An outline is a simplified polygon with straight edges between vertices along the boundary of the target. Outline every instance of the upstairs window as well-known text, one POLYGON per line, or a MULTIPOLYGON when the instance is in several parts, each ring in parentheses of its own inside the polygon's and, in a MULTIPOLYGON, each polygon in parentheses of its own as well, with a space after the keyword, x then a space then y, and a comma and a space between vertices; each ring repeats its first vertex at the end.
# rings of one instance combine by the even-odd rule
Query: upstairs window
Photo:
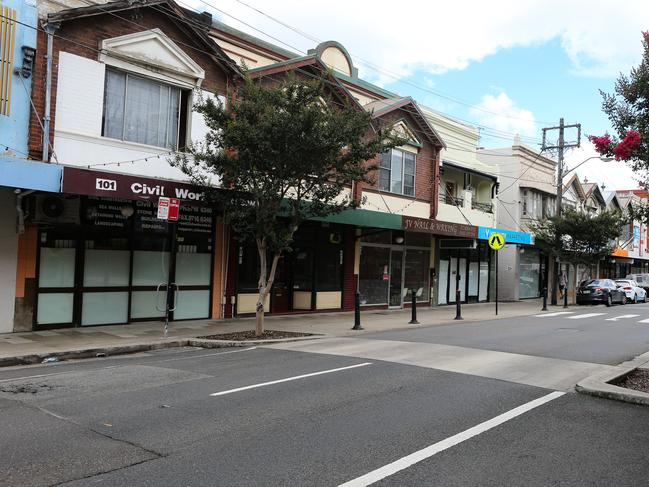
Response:
POLYGON ((415 180, 416 154, 398 149, 392 149, 382 154, 379 166, 379 190, 409 196, 415 196, 415 180))
POLYGON ((102 136, 174 150, 178 148, 181 115, 182 93, 179 88, 134 75, 118 71, 108 70, 106 72, 102 136))

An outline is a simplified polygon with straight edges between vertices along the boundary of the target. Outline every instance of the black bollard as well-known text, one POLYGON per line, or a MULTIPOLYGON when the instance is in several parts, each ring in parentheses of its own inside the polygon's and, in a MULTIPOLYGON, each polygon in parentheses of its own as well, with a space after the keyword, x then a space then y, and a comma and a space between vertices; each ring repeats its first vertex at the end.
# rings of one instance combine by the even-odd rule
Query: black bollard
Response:
POLYGON ((412 297, 411 318, 411 322, 410 320, 409 324, 420 324, 417 320, 416 303, 416 298, 417 298, 415 289, 411 290, 412 297))
POLYGON ((547 305, 547 287, 544 287, 543 290, 543 306, 541 311, 546 311, 548 310, 547 305))
POLYGON ((460 289, 456 289, 456 315, 455 320, 463 320, 462 316, 461 315, 461 306, 460 299, 461 293, 460 289))
POLYGON ((567 285, 564 291, 564 303, 563 308, 568 308, 568 292, 567 285))
POLYGON ((363 330, 363 327, 361 326, 360 315, 360 293, 356 291, 355 298, 354 321, 354 325, 352 329, 353 330, 363 330))

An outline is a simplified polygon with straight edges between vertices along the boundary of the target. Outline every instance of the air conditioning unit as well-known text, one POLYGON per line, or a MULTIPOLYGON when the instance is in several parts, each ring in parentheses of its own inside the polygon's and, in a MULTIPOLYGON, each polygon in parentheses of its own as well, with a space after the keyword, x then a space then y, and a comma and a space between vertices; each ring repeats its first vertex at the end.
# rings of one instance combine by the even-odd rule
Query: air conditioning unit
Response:
POLYGON ((37 194, 34 203, 32 222, 43 224, 80 224, 80 199, 77 197, 66 197, 61 195, 45 194, 37 194))

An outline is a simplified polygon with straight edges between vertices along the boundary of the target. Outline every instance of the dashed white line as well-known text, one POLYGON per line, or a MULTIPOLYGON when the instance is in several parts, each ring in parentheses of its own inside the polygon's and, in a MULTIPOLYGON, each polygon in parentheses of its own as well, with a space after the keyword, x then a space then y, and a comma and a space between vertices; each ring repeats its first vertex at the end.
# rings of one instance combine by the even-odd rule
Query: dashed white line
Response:
POLYGON ((286 378, 242 387, 210 394, 210 396, 220 396, 246 390, 263 387, 280 383, 302 379, 315 376, 337 372, 356 368, 366 366, 372 364, 369 362, 354 365, 332 369, 296 376, 286 378))
POLYGON ((536 317, 553 317, 562 315, 571 314, 575 312, 573 311, 565 311, 561 312, 556 312, 543 314, 533 315, 536 317))
POLYGON ((638 321, 638 323, 649 323, 649 319, 646 319, 638 321))
POLYGON ((607 319, 605 320, 608 321, 617 321, 623 319, 634 318, 639 316, 641 315, 635 314, 630 314, 626 315, 622 315, 615 317, 607 319))
POLYGON ((469 439, 493 428, 527 412, 551 401, 565 394, 565 392, 556 391, 547 395, 524 404, 464 431, 427 447, 404 457, 380 468, 340 485, 339 487, 363 487, 372 484, 433 456, 438 453, 450 448, 469 439))
POLYGON ((568 317, 566 318, 569 319, 582 319, 589 318, 597 316, 605 315, 607 313, 587 313, 585 314, 568 317))

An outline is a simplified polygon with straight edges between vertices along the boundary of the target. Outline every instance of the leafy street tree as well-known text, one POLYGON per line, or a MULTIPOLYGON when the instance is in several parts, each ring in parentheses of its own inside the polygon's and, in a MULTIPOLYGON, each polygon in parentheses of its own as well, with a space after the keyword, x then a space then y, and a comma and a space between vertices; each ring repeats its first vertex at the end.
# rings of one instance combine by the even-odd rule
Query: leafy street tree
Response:
POLYGON ((291 252, 294 234, 304 220, 335 214, 358 204, 353 197, 344 197, 344 190, 362 182, 370 182, 376 167, 370 163, 378 154, 400 143, 399 139, 373 126, 372 116, 351 100, 343 100, 328 87, 331 78, 306 79, 290 74, 281 81, 272 84, 246 76, 226 106, 208 99, 197 107, 204 117, 209 129, 205 141, 190 148, 188 156, 178 156, 173 163, 179 167, 197 184, 208 188, 207 198, 222 203, 227 220, 238 239, 255 241, 259 257, 258 299, 256 306, 256 336, 262 335, 264 330, 264 303, 271 290, 280 257, 285 253, 291 252), (220 182, 220 190, 209 185, 215 180, 220 182))
MULTIPOLYGON (((629 76, 622 74, 617 78, 613 94, 600 91, 603 98, 602 108, 608 117, 614 130, 617 135, 589 136, 589 140, 594 144, 597 151, 603 155, 626 161, 635 172, 645 178, 640 184, 647 189, 649 170, 649 32, 642 32, 643 56, 639 66, 632 68, 629 76)), ((645 222, 649 220, 649 211, 648 207, 642 207, 636 216, 644 217, 645 222)))
MULTIPOLYGON (((536 244, 547 253, 553 256, 557 259, 574 265, 576 269, 581 264, 589 267, 603 259, 612 251, 616 240, 619 236, 621 227, 627 220, 618 212, 605 211, 597 215, 593 215, 573 210, 565 210, 561 215, 542 220, 531 225, 531 230, 535 237, 536 244)), ((575 284, 577 279, 575 272, 575 284)))

